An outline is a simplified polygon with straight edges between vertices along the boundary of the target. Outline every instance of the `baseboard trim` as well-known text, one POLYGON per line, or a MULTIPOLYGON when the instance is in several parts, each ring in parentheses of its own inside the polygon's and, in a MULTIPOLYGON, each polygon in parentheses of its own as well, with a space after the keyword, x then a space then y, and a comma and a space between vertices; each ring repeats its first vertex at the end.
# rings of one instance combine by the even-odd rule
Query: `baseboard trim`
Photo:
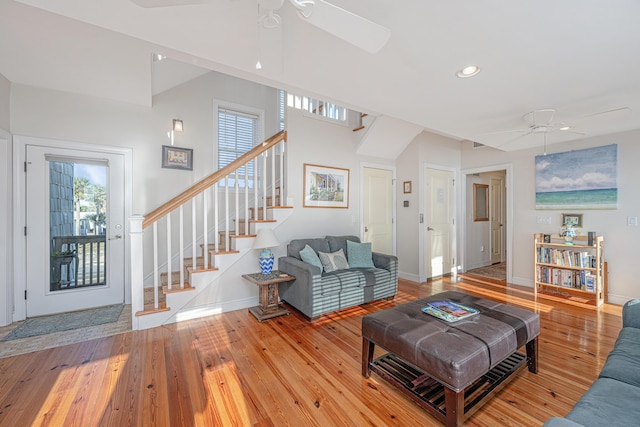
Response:
POLYGON ((173 323, 200 318, 217 314, 238 310, 246 309, 259 304, 258 297, 254 297, 236 300, 220 302, 202 305, 195 307, 191 307, 181 310, 169 319, 167 323, 173 323))

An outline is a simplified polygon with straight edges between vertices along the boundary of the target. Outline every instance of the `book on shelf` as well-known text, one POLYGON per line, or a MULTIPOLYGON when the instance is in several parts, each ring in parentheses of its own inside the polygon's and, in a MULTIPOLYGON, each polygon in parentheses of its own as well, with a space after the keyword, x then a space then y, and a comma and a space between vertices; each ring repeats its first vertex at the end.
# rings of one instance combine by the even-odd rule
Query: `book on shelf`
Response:
POLYGON ((455 322, 469 317, 479 313, 479 310, 450 300, 441 300, 430 302, 422 308, 423 312, 448 322, 455 322))

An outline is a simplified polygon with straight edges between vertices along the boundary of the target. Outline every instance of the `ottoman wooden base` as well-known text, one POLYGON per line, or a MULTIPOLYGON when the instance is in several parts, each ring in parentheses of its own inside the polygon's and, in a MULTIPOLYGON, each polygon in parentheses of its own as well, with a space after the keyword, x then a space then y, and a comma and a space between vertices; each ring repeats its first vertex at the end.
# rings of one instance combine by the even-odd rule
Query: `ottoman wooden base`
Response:
POLYGON ((506 384, 518 372, 525 367, 528 358, 520 353, 516 352, 492 369, 463 391, 458 393, 441 384, 427 375, 422 371, 390 353, 374 360, 369 366, 371 370, 390 383, 436 418, 448 426, 456 426, 460 425, 506 384))

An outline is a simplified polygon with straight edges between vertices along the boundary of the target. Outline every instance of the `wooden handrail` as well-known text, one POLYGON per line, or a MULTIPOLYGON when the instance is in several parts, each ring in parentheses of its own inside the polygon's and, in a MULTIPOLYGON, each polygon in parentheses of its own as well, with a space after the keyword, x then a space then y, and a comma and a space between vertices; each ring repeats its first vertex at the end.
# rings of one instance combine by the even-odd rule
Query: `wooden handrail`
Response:
POLYGON ((204 178, 186 190, 152 211, 145 215, 143 222, 143 228, 147 227, 188 201, 203 191, 219 182, 223 178, 282 141, 287 141, 287 132, 283 130, 272 136, 221 169, 204 178))

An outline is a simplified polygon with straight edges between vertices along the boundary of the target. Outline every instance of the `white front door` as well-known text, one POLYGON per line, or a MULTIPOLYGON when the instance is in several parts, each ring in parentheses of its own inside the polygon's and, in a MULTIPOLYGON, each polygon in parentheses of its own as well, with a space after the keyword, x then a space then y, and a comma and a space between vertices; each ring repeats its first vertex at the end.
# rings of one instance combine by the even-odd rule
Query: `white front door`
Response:
POLYGON ((26 145, 26 152, 26 300, 26 313, 28 317, 78 310, 120 303, 124 302, 125 279, 124 236, 125 223, 124 194, 124 155, 111 153, 78 150, 31 145, 26 145))
POLYGON ((449 171, 427 168, 426 173, 426 252, 427 278, 451 274, 453 263, 453 254, 452 245, 454 233, 453 214, 453 173, 449 171))
POLYGON ((491 237, 491 264, 503 262, 504 220, 504 180, 503 178, 493 177, 492 176, 490 189, 491 197, 490 207, 491 237))
POLYGON ((363 223, 364 229, 363 242, 371 242, 373 251, 388 254, 393 254, 393 170, 365 167, 363 170, 363 223))

